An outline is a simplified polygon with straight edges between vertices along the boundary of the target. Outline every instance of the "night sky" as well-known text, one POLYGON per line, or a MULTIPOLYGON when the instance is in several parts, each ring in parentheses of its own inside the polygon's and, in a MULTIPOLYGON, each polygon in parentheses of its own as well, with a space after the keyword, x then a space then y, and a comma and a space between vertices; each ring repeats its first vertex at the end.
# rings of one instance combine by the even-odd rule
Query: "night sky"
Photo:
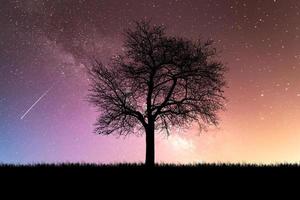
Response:
POLYGON ((93 133, 93 127, 97 114, 94 109, 87 101, 88 78, 85 71, 85 66, 89 66, 95 58, 107 62, 111 56, 122 51, 123 30, 132 26, 132 20, 151 19, 153 24, 166 24, 168 34, 193 39, 214 39, 219 52, 219 59, 231 69, 227 74, 228 88, 225 94, 228 99, 225 112, 220 113, 220 125, 216 128, 211 126, 207 132, 199 133, 196 127, 184 132, 171 134, 172 136, 157 135, 157 161, 162 162, 254 162, 259 163, 282 162, 300 162, 300 24, 300 0, 228 0, 224 1, 210 0, 97 0, 3 0, 0 6, 0 163, 73 162, 94 162, 98 163, 143 161, 145 152, 144 137, 131 136, 124 138, 101 136, 93 133))

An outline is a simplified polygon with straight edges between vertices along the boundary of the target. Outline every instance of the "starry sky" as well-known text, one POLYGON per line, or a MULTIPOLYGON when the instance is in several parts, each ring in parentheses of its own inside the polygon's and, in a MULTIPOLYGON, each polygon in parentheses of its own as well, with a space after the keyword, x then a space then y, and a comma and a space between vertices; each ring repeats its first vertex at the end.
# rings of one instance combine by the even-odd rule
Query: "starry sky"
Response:
POLYGON ((144 161, 145 147, 144 137, 131 136, 123 138, 100 136, 93 133, 93 127, 97 114, 94 109, 86 100, 88 81, 85 71, 85 66, 89 66, 94 58, 108 62, 110 57, 122 51, 123 30, 131 26, 134 20, 151 19, 153 24, 162 24, 168 27, 167 33, 195 40, 199 37, 205 39, 214 39, 215 45, 219 51, 219 59, 231 69, 227 74, 228 87, 225 94, 228 99, 225 112, 220 113, 220 125, 216 127, 209 127, 207 132, 199 133, 197 126, 183 132, 176 132, 168 137, 161 135, 156 136, 156 154, 158 162, 188 163, 193 162, 238 162, 255 163, 300 162, 300 87, 300 2, 296 0, 169 0, 71 0, 3 0, 0 9, 0 163, 74 162, 92 162, 99 163, 122 162, 140 162, 144 161))

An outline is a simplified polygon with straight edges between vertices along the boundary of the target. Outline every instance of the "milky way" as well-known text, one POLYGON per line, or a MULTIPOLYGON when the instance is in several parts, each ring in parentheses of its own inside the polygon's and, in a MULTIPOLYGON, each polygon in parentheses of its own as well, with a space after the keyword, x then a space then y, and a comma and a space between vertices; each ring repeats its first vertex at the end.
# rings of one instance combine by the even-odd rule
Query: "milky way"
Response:
POLYGON ((172 137, 157 135, 157 157, 159 161, 172 162, 228 161, 233 162, 278 162, 285 161, 294 162, 300 160, 300 125, 297 121, 300 117, 300 19, 299 0, 229 0, 225 1, 203 0, 172 0, 158 1, 134 0, 122 1, 116 0, 90 1, 80 0, 69 1, 53 0, 32 0, 14 1, 1 1, 0 13, 0 162, 15 163, 80 161, 87 162, 97 162, 144 161, 144 137, 117 138, 100 136, 93 134, 93 127, 97 114, 94 109, 85 101, 89 82, 84 69, 96 58, 107 63, 112 55, 122 52, 123 29, 131 27, 134 20, 151 19, 152 23, 166 25, 168 34, 194 39, 214 39, 215 45, 219 51, 219 57, 230 69, 227 75, 228 87, 225 94, 228 98, 227 111, 220 114, 220 127, 210 127, 207 132, 199 134, 196 127, 172 137), (36 100, 56 82, 58 83, 21 121, 20 118, 36 100))

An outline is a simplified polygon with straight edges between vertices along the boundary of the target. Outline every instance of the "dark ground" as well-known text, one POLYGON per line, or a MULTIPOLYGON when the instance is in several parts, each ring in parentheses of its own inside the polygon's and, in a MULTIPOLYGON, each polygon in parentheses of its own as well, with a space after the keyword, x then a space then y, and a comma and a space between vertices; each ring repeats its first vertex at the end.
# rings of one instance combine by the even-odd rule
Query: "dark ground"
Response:
POLYGON ((245 178, 260 177, 264 178, 277 177, 289 177, 300 178, 300 165, 292 165, 288 164, 276 165, 238 165, 216 164, 183 165, 157 165, 153 168, 149 168, 141 164, 126 164, 106 165, 84 164, 39 164, 35 165, 0 165, 0 178, 11 177, 50 178, 127 178, 138 179, 147 178, 151 179, 156 178, 162 178, 167 177, 171 179, 180 178, 201 178, 205 179, 224 178, 245 178))
POLYGON ((68 195, 82 192, 84 196, 91 193, 98 194, 103 196, 105 192, 110 195, 131 197, 134 194, 139 197, 141 191, 143 199, 148 199, 151 195, 152 199, 157 199, 162 194, 167 195, 178 196, 179 194, 183 197, 189 195, 190 198, 182 198, 185 199, 191 199, 194 194, 201 196, 205 193, 211 196, 230 196, 234 193, 237 197, 242 192, 245 198, 256 193, 263 192, 268 195, 278 192, 284 192, 283 188, 288 188, 290 191, 293 187, 297 192, 300 178, 300 166, 287 164, 267 166, 257 165, 208 165, 204 164, 194 165, 158 165, 153 168, 148 168, 141 164, 94 165, 92 164, 62 164, 52 165, 43 164, 39 165, 25 166, 4 165, 0 166, 0 192, 6 191, 3 186, 14 191, 10 194, 20 194, 21 189, 32 194, 41 191, 49 195, 54 191, 62 191, 68 195))

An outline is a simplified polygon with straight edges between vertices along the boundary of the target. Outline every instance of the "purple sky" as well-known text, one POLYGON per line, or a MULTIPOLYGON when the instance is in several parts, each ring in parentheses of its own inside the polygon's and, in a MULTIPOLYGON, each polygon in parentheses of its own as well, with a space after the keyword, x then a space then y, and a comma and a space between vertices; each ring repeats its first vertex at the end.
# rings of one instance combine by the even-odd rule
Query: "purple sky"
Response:
POLYGON ((168 138, 162 135, 157 135, 157 160, 163 162, 215 162, 219 161, 242 162, 266 162, 287 161, 294 162, 299 160, 300 126, 298 122, 300 115, 300 81, 299 77, 300 55, 299 34, 300 30, 299 11, 300 2, 296 0, 229 0, 225 1, 203 0, 168 0, 164 1, 132 0, 125 1, 113 0, 76 0, 72 1, 48 0, 32 0, 1 2, 0 14, 0 162, 8 163, 57 162, 98 162, 96 163, 144 161, 144 138, 132 136, 125 138, 106 137, 93 134, 93 127, 97 114, 94 109, 86 101, 88 81, 84 69, 95 58, 107 62, 112 55, 122 50, 122 30, 131 26, 132 20, 151 19, 153 23, 164 24, 169 28, 167 33, 193 39, 200 37, 204 39, 213 38, 220 52, 220 58, 231 69, 227 77, 230 87, 226 92, 229 101, 226 113, 220 113, 221 118, 220 127, 213 128, 199 136, 196 127, 168 138), (49 90, 22 119, 23 114, 48 90, 49 90))

